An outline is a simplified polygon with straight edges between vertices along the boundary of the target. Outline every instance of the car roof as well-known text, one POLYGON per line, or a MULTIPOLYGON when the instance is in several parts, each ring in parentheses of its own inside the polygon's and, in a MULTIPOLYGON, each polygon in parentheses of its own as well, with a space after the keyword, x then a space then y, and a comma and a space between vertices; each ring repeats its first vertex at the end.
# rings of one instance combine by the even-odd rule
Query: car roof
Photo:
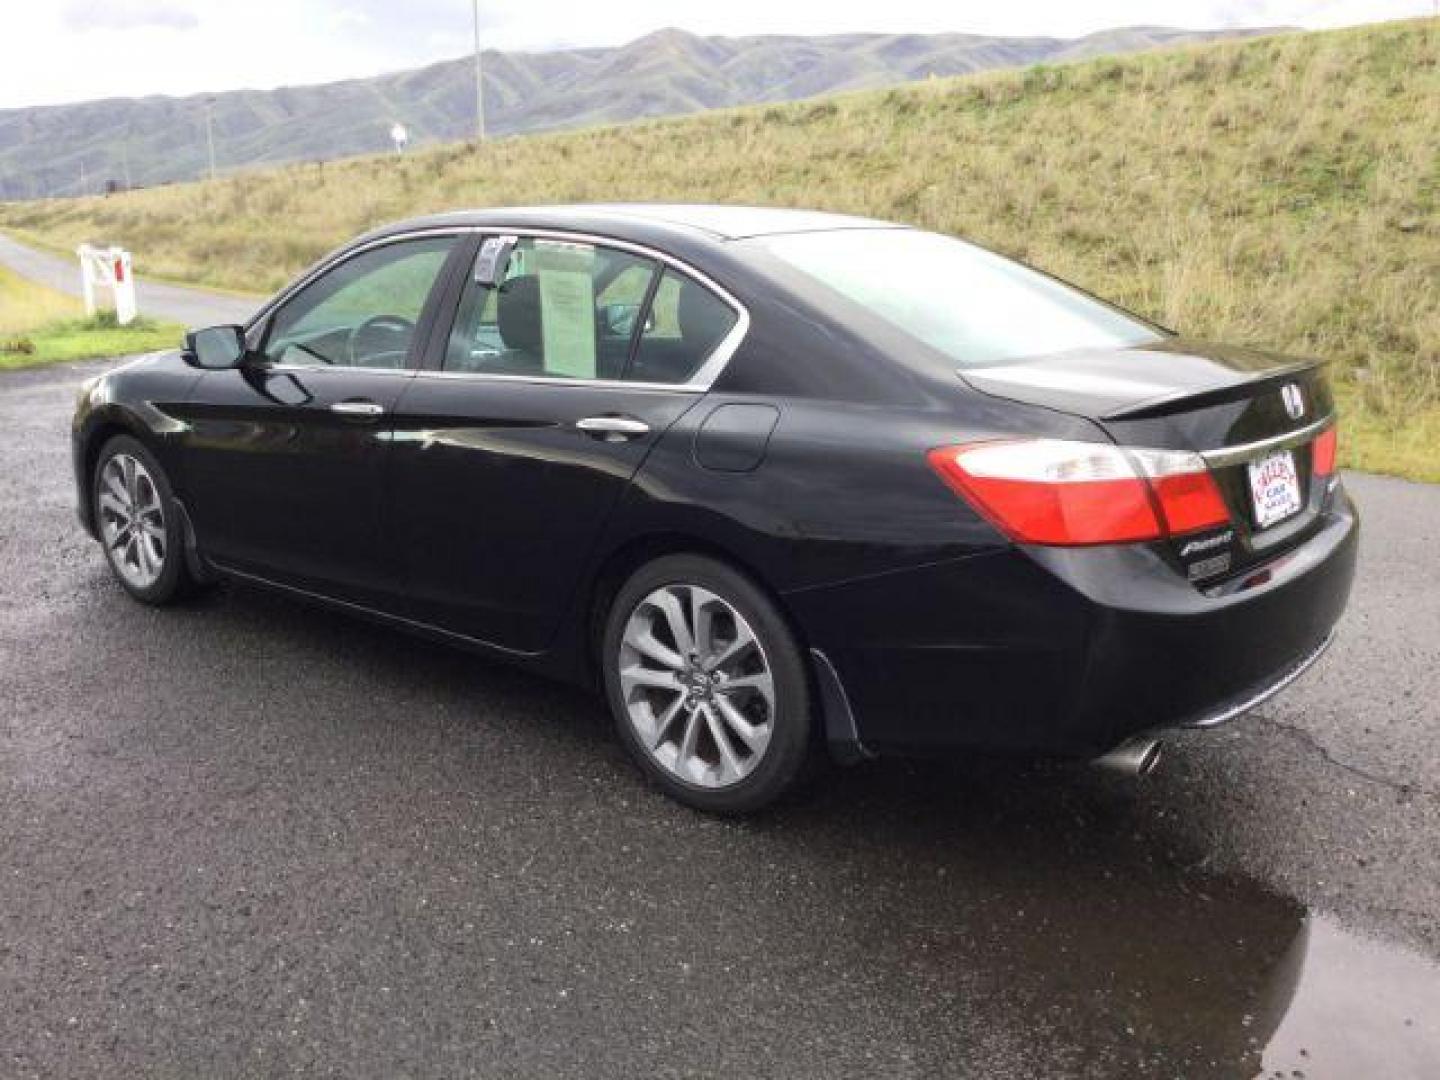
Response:
POLYGON ((814 210, 709 204, 652 203, 569 204, 462 210, 399 221, 368 234, 366 239, 427 228, 506 226, 576 230, 641 241, 652 240, 665 233, 694 240, 726 241, 782 233, 868 228, 896 228, 895 224, 873 219, 814 210))

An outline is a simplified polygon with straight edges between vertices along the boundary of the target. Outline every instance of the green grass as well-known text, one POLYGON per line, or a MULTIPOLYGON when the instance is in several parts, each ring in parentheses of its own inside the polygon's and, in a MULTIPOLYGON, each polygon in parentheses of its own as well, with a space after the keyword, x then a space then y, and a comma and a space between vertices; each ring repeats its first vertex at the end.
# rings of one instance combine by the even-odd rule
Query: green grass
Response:
POLYGON ((64 248, 99 237, 131 247, 143 272, 250 292, 270 291, 332 246, 382 221, 455 207, 595 200, 685 200, 807 206, 872 215, 966 236, 1048 270, 1191 335, 1328 358, 1346 413, 1345 464, 1440 479, 1440 183, 1440 20, 1423 19, 1340 31, 1284 35, 923 83, 824 99, 421 151, 275 169, 109 197, 0 205, 0 225, 64 248))
POLYGON ((50 363, 131 354, 178 346, 184 334, 182 326, 159 322, 141 317, 123 328, 116 323, 113 312, 103 310, 89 318, 84 316, 78 300, 25 280, 5 270, 0 270, 0 371, 50 363))
POLYGON ((1341 433, 1341 460, 1348 468, 1394 475, 1425 482, 1440 483, 1440 405, 1421 406, 1409 411, 1401 423, 1387 422, 1373 411, 1357 406, 1353 390, 1342 386, 1339 400, 1342 418, 1341 433))

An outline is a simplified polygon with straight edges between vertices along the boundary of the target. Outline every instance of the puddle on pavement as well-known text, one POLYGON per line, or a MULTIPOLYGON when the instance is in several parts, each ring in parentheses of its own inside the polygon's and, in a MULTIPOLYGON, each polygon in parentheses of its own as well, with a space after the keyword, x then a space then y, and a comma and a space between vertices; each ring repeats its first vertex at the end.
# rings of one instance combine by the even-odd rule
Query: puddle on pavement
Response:
POLYGON ((1278 1023, 1265 1037, 1260 1077, 1353 1078, 1440 1078, 1440 965, 1395 946, 1350 933, 1325 917, 1305 918, 1292 945, 1270 978, 1270 989, 1281 1008, 1276 1010, 1278 1023))
POLYGON ((1404 948, 1350 932, 1329 917, 1307 914, 1299 904, 1250 883, 1211 880, 1170 912, 1137 906, 1134 924, 1094 923, 1076 916, 1088 905, 1082 896, 1072 913, 1057 921, 1053 911, 1018 913, 1026 926, 1019 944, 998 946, 996 970, 1005 972, 1008 1007, 1031 1019, 1034 1043, 1049 1048, 1044 1060, 1064 1075, 1277 1078, 1288 1080, 1440 1080, 1440 965, 1404 948))
POLYGON ((865 874, 847 895, 873 900, 873 905, 851 905, 848 937, 830 947, 832 965, 872 975, 872 999, 911 1017, 905 1033, 937 1075, 957 1061, 981 1062, 974 1075, 1350 1080, 1440 1080, 1440 964, 1405 947, 1360 934, 1249 877, 1200 872, 1178 833, 1096 788, 1038 783, 1001 768, 877 771, 817 815, 830 851, 809 831, 785 853, 810 866, 859 865, 865 874), (936 1033, 940 1024, 962 1032, 952 1043, 936 1033))

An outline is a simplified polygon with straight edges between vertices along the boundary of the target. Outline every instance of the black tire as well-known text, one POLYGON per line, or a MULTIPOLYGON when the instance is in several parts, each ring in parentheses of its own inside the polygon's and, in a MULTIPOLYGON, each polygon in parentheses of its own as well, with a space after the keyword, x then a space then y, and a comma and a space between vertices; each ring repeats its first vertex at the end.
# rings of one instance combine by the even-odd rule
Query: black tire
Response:
POLYGON ((165 606, 193 592, 198 587, 187 563, 185 526, 170 483, 160 463, 145 445, 132 436, 118 435, 109 439, 100 450, 91 479, 92 512, 106 560, 117 580, 133 598, 148 605, 165 606), (101 502, 104 472, 111 461, 123 455, 135 459, 144 467, 159 503, 163 519, 164 548, 159 572, 150 583, 138 583, 122 569, 116 552, 106 540, 101 502))
POLYGON ((813 758, 814 742, 808 678, 803 655, 791 629, 773 601, 745 575, 712 558, 687 554, 660 557, 636 570, 615 595, 605 622, 599 654, 606 694, 621 742, 650 780, 675 799, 698 810, 722 814, 745 814, 769 805, 796 786, 813 758), (741 615, 763 651, 773 686, 773 709, 765 710, 770 727, 769 740, 747 776, 723 786, 706 786, 689 782, 660 763, 645 746, 627 708, 620 672, 626 625, 644 599, 669 586, 698 587, 714 594, 741 615))

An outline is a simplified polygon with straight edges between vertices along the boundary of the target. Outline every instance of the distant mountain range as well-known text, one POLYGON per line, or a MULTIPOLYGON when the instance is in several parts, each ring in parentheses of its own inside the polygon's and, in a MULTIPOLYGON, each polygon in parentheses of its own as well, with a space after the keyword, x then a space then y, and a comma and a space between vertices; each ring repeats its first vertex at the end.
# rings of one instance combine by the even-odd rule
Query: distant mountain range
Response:
MULTIPOLYGON (((731 106, 788 100, 990 69, 1052 63, 1181 43, 1276 32, 1271 30, 1197 32, 1158 27, 1129 27, 1073 39, 981 36, 969 34, 707 37, 669 28, 619 47, 483 54, 487 131, 499 135, 623 121, 731 106)), ((464 139, 474 131, 473 61, 463 58, 400 73, 320 85, 178 97, 159 96, 0 110, 0 200, 100 192, 109 184, 141 186, 200 177, 208 166, 206 114, 209 101, 219 171, 298 160, 327 159, 389 149, 389 130, 396 120, 406 125, 413 144, 464 139)))

